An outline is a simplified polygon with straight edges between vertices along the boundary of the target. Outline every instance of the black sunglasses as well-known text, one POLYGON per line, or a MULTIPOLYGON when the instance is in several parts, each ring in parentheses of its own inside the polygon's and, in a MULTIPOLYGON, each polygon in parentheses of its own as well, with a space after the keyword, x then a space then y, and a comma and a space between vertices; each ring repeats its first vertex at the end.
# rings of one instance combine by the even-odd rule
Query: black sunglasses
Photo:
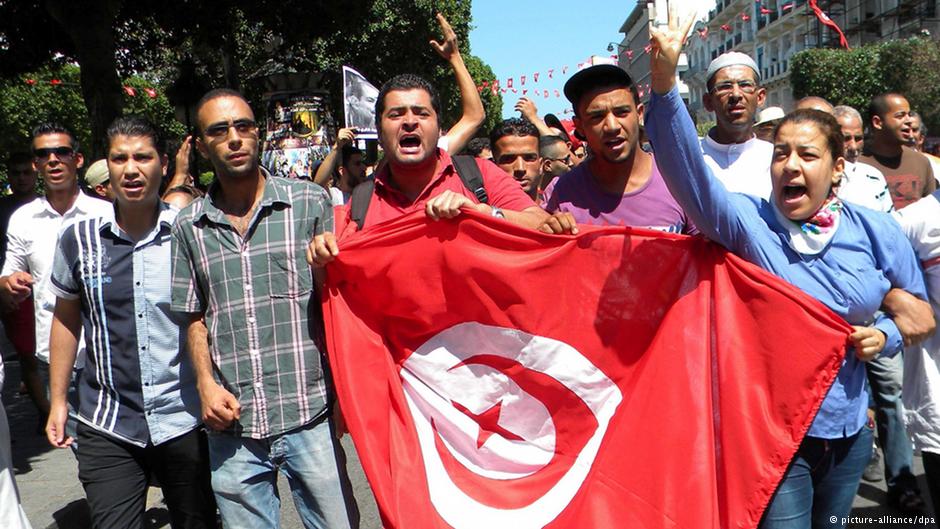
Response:
POLYGON ((230 123, 221 123, 210 126, 205 129, 205 136, 212 138, 218 138, 227 135, 230 128, 234 127, 239 136, 246 137, 253 134, 257 127, 257 122, 246 119, 240 119, 230 123))
POLYGON ((74 149, 68 146, 58 146, 60 147, 38 148, 33 149, 33 153, 36 158, 43 159, 48 159, 53 153, 59 158, 67 158, 74 155, 74 149))

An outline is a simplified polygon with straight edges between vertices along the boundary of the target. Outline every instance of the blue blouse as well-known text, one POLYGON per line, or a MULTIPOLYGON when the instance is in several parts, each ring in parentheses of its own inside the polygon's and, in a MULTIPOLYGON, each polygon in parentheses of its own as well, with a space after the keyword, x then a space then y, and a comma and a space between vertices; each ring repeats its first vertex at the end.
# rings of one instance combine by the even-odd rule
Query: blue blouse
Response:
MULTIPOLYGON (((913 250, 897 224, 889 215, 846 203, 837 231, 827 247, 817 255, 801 255, 789 246, 787 229, 780 225, 769 202, 752 196, 729 192, 705 164, 696 130, 677 92, 677 88, 662 96, 652 94, 645 123, 645 128, 656 156, 656 162, 670 190, 690 219, 706 237, 721 244, 736 254, 790 282, 818 300, 853 325, 873 325, 885 333, 887 340, 881 355, 891 356, 902 350, 902 339, 893 319, 878 311, 885 294, 893 287, 901 288, 923 299, 927 298, 923 276, 913 250)), ((849 347, 842 366, 809 431, 810 436, 832 439, 855 435, 865 423, 868 400, 864 365, 849 347)), ((765 178, 765 174, 755 174, 754 178, 765 178)))

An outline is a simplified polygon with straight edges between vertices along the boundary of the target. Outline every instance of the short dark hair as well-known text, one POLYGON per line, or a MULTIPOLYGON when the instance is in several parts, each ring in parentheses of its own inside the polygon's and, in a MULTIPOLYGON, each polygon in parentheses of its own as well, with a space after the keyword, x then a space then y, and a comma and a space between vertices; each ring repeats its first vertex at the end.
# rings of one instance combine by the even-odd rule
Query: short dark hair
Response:
MULTIPOLYGON (((347 145, 342 147, 340 157, 340 164, 334 166, 332 176, 336 182, 340 177, 339 168, 343 167, 345 168, 353 156, 358 154, 363 156, 363 152, 357 147, 353 145, 347 145)), ((314 170, 312 174, 316 174, 316 170, 314 170)))
POLYGON ((357 155, 363 155, 362 151, 357 147, 352 145, 347 145, 342 147, 341 154, 341 165, 345 167, 349 162, 353 156, 357 155))
POLYGON ((189 185, 184 184, 182 185, 178 185, 168 189, 163 193, 163 196, 166 196, 172 193, 182 193, 187 194, 191 196, 195 199, 205 196, 205 193, 200 190, 199 189, 189 185))
POLYGON ((195 110, 196 115, 192 118, 196 120, 197 131, 201 135, 203 131, 201 129, 198 122, 198 115, 200 110, 209 102, 215 99, 223 97, 234 97, 240 99, 250 106, 250 104, 246 98, 239 92, 233 89, 227 88, 217 88, 209 91, 200 98, 196 105, 195 110))
POLYGON ((640 101, 636 84, 627 71, 617 66, 608 64, 590 66, 577 72, 565 83, 563 90, 566 97, 572 104, 575 115, 578 116, 578 108, 584 96, 591 92, 603 89, 615 89, 624 88, 629 90, 633 97, 634 105, 639 105, 640 101))
POLYGON ((143 117, 133 115, 131 116, 125 116, 116 118, 109 126, 106 133, 109 143, 117 136, 121 135, 131 137, 149 137, 155 149, 161 155, 165 154, 165 145, 159 132, 150 121, 143 117))
POLYGON ((774 140, 784 125, 791 123, 799 124, 804 123, 812 123, 826 138, 828 149, 834 160, 844 156, 844 139, 841 127, 835 117, 828 113, 813 109, 800 109, 787 114, 774 129, 774 140))
POLYGON ((33 155, 28 152, 22 151, 17 151, 9 154, 6 161, 6 165, 8 168, 12 166, 27 163, 31 164, 33 159, 33 155))
POLYGON ((478 158, 484 149, 491 149, 491 145, 488 138, 481 138, 477 137, 470 140, 465 148, 465 152, 470 155, 478 158))
POLYGON ((925 123, 922 115, 916 111, 911 110, 909 115, 913 118, 917 118, 920 123, 920 134, 925 137, 926 137, 928 133, 928 129, 925 123))
POLYGON ((516 136, 523 137, 530 136, 535 137, 538 141, 539 135, 538 129, 530 122, 523 118, 514 117, 504 120, 496 125, 491 132, 489 138, 491 148, 497 155, 497 141, 502 138, 508 136, 516 136))
POLYGON ((362 154, 362 150, 354 145, 344 145, 342 154, 343 158, 343 166, 349 163, 349 160, 354 156, 358 154, 362 154))
POLYGON ((548 153, 550 149, 563 147, 567 149, 567 143, 565 139, 558 135, 544 135, 539 138, 539 155, 542 157, 551 157, 548 153))
POLYGON ((79 151, 79 143, 72 131, 63 125, 57 122, 42 122, 33 128, 32 133, 32 138, 34 139, 39 136, 50 134, 64 134, 69 136, 70 140, 70 145, 74 151, 79 151))
POLYGON ((900 97, 906 99, 905 95, 895 92, 887 92, 875 96, 871 101, 868 108, 868 118, 870 123, 872 119, 876 115, 883 119, 890 109, 888 99, 894 97, 900 97))
POLYGON ((422 77, 412 74, 400 74, 390 79, 382 85, 376 100, 375 107, 375 117, 377 129, 381 129, 381 117, 385 108, 385 98, 388 93, 392 91, 403 91, 407 90, 420 89, 425 91, 429 94, 431 105, 437 115, 438 123, 440 125, 441 115, 441 105, 437 92, 429 82, 422 77))

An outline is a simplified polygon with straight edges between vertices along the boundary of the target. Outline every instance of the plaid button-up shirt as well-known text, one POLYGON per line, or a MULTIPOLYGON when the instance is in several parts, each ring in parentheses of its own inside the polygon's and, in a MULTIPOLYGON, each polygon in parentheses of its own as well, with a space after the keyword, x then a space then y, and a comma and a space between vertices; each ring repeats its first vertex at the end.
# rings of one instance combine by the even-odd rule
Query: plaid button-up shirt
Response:
POLYGON ((266 181, 262 198, 243 238, 213 202, 214 189, 205 197, 194 202, 180 213, 173 228, 172 309, 189 313, 204 313, 208 334, 209 350, 216 380, 237 398, 242 406, 240 418, 225 433, 261 439, 286 432, 308 423, 326 412, 328 405, 328 388, 322 360, 322 321, 313 289, 312 272, 304 257, 307 245, 315 234, 333 230, 333 215, 329 196, 322 187, 307 182, 273 177, 265 173, 266 181))

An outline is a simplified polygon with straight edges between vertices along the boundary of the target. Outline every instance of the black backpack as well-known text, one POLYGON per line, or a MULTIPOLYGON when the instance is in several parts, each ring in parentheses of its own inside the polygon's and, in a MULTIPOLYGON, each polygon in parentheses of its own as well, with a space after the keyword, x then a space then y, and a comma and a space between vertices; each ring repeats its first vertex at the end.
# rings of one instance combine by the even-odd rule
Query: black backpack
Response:
MULTIPOLYGON (((484 204, 488 203, 488 196, 484 187, 481 173, 473 156, 456 155, 451 158, 454 166, 464 186, 474 194, 479 202, 484 204)), ((350 202, 350 209, 351 219, 356 225, 358 230, 362 229, 374 190, 374 179, 369 179, 356 186, 351 193, 350 202)))

